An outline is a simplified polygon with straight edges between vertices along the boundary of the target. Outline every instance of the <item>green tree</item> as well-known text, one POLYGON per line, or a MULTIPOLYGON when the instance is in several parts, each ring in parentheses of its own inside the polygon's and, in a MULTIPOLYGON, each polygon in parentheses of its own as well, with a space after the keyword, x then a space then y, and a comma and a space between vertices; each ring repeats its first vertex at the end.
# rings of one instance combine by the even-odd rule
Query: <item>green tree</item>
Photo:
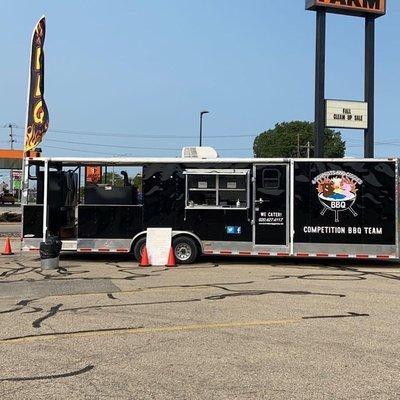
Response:
POLYGON ((143 188, 142 187, 142 174, 140 174, 138 173, 133 179, 133 183, 132 181, 133 186, 134 186, 139 189, 143 188))
MULTIPOLYGON (((112 182, 114 182, 114 186, 119 187, 123 187, 124 185, 124 179, 122 175, 115 173, 111 172, 107 172, 105 183, 108 184, 112 184, 112 182)), ((140 174, 136 174, 134 178, 129 178, 130 183, 134 186, 140 189, 142 184, 142 175, 140 174)))
MULTIPOLYGON (((255 138, 253 148, 255 157, 273 158, 290 157, 298 157, 298 151, 300 151, 300 157, 307 157, 308 142, 310 149, 310 157, 313 157, 314 151, 314 124, 306 121, 293 121, 287 122, 277 123, 274 128, 263 132, 255 138)), ((344 157, 346 148, 345 143, 342 139, 341 132, 326 128, 324 142, 324 156, 330 158, 339 158, 344 157)))
POLYGON ((114 184, 115 187, 122 187, 124 186, 124 182, 123 177, 119 174, 111 172, 107 172, 105 180, 105 183, 109 185, 114 184))

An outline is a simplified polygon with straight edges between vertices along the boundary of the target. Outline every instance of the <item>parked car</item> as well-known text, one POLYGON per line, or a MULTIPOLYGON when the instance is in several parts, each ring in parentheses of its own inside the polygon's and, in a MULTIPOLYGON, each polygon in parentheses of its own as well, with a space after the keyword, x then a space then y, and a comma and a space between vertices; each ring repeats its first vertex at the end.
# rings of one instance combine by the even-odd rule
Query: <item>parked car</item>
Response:
POLYGON ((7 203, 14 204, 15 204, 16 199, 15 198, 12 194, 8 193, 4 193, 0 195, 0 203, 3 205, 7 203))

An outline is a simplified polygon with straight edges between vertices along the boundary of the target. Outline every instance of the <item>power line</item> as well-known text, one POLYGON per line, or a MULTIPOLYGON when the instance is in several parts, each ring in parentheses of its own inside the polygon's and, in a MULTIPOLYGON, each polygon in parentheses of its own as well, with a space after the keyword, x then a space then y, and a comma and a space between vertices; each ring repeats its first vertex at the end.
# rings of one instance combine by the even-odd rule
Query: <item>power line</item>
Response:
MULTIPOLYGON (((195 139, 196 135, 191 136, 179 135, 130 134, 126 134, 111 132, 81 131, 62 129, 49 129, 49 133, 56 133, 72 135, 93 136, 99 136, 131 138, 139 138, 144 139, 148 138, 165 139, 178 138, 176 139, 188 138, 195 139)), ((161 151, 180 151, 181 148, 148 147, 138 146, 117 145, 94 143, 89 143, 46 138, 46 142, 51 142, 81 145, 95 147, 112 148, 116 148, 136 150, 161 151)), ((219 138, 253 138, 258 135, 239 134, 238 135, 231 134, 227 135, 214 135, 206 138, 208 139, 219 138)), ((110 153, 99 152, 54 146, 46 146, 50 148, 67 150, 72 151, 78 151, 84 153, 94 153, 108 155, 110 153)), ((400 143, 394 140, 388 140, 380 142, 376 141, 375 146, 400 146, 400 143)), ((252 148, 216 148, 220 151, 248 151, 252 148)), ((354 148, 363 147, 363 144, 347 144, 345 148, 354 148)), ((273 145, 268 148, 293 148, 293 145, 280 146, 282 145, 273 145)), ((348 139, 346 142, 352 141, 357 142, 363 142, 363 139, 348 139)), ((17 125, 11 124, 14 129, 24 130, 23 129, 17 125)), ((19 136, 20 134, 13 133, 12 139, 14 144, 14 136, 19 136)), ((10 124, 4 126, 8 128, 10 124)))
MULTIPOLYGON (((182 148, 175 148, 153 147, 133 146, 93 143, 73 141, 54 139, 46 139, 46 142, 58 143, 88 146, 92 147, 111 148, 115 148, 136 150, 159 151, 180 151, 182 148)), ((243 148, 216 148, 217 150, 222 151, 247 151, 252 149, 244 146, 243 148)), ((294 148, 295 146, 289 144, 285 145, 272 145, 268 148, 294 148)), ((363 147, 363 143, 359 145, 349 145, 345 147, 349 148, 363 147)), ((385 144, 381 144, 377 143, 377 145, 387 145, 385 144)), ((85 152, 90 152, 89 150, 85 150, 85 152)), ((54 145, 53 148, 57 148, 54 145)), ((102 154, 108 154, 107 152, 102 154)), ((397 144, 398 147, 400 144, 397 144)))
MULTIPOLYGON (((105 148, 118 148, 127 149, 140 150, 175 151, 180 151, 182 148, 175 148, 153 147, 132 146, 124 145, 102 144, 98 143, 94 143, 82 142, 72 141, 53 139, 46 139, 46 142, 60 143, 73 144, 88 146, 100 147, 105 148)), ((218 150, 231 151, 237 151, 250 150, 247 148, 222 148, 218 150)))
MULTIPOLYGON (((49 129, 48 132, 55 133, 67 134, 85 136, 100 136, 111 137, 134 138, 156 138, 160 139, 164 138, 169 139, 174 138, 179 139, 188 138, 193 139, 197 139, 197 134, 189 135, 170 135, 146 133, 142 133, 140 134, 136 133, 129 134, 125 133, 111 132, 85 131, 81 131, 60 129, 49 129)), ((237 138, 254 137, 257 135, 249 134, 226 134, 224 135, 214 135, 207 137, 208 139, 217 138, 230 138, 234 137, 237 138)), ((20 127, 16 127, 16 129, 23 130, 24 128, 20 127)))
POLYGON ((179 148, 172 148, 144 147, 138 146, 116 145, 111 144, 89 143, 85 142, 67 141, 55 139, 47 139, 47 141, 52 142, 63 143, 72 144, 83 145, 99 147, 108 148, 120 148, 124 149, 145 150, 154 150, 167 151, 171 151, 182 150, 179 148))
MULTIPOLYGON (((84 131, 65 129, 56 129, 50 128, 48 132, 68 134, 82 135, 116 137, 120 137, 131 138, 129 137, 150 138, 193 138, 197 139, 197 134, 189 135, 169 135, 148 133, 144 132, 139 134, 137 133, 125 133, 109 131, 110 132, 92 131, 84 131)), ((260 134, 245 134, 241 133, 237 134, 231 133, 232 134, 217 135, 213 135, 208 137, 208 139, 217 138, 230 138, 235 137, 239 138, 252 137, 258 136, 260 134)), ((400 144, 397 140, 387 140, 385 141, 376 142, 374 143, 387 144, 400 144)), ((13 129, 24 130, 24 128, 17 125, 13 124, 13 129)), ((347 139, 347 141, 363 141, 363 139, 347 139)), ((7 123, 4 127, 8 127, 7 123)))
MULTIPOLYGON (((69 134, 73 135, 90 136, 118 137, 125 138, 158 139, 169 139, 173 138, 180 139, 187 138, 194 139, 198 138, 196 134, 192 135, 170 135, 142 133, 140 134, 127 134, 115 132, 84 131, 71 130, 67 129, 49 129, 48 132, 52 133, 69 134)), ((226 134, 222 135, 214 135, 206 137, 207 139, 222 138, 253 138, 259 135, 257 134, 226 134)), ((399 142, 395 140, 389 140, 385 141, 376 141, 375 144, 380 145, 396 145, 400 146, 399 142)), ((363 142, 363 139, 349 139, 345 142, 352 141, 363 142)), ((16 129, 22 130, 25 129, 17 125, 13 125, 13 128, 16 129)), ((156 149, 155 147, 150 149, 156 149)), ((82 143, 76 143, 79 144, 84 144, 82 143)))
MULTIPOLYGON (((84 153, 89 154, 97 154, 110 156, 110 153, 94 151, 84 150, 77 149, 65 147, 61 147, 48 145, 45 145, 45 147, 55 149, 66 150, 71 151, 84 153)), ((112 156, 123 156, 126 154, 116 154, 112 156)))
MULTIPOLYGON (((141 150, 168 151, 180 151, 182 148, 169 148, 151 147, 131 146, 115 145, 91 143, 80 142, 60 140, 54 139, 46 139, 46 143, 51 142, 82 145, 94 147, 113 148, 119 148, 137 150, 141 150)), ((216 148, 217 150, 222 151, 247 151, 252 149, 244 146, 243 148, 216 148)), ((376 142, 375 145, 378 146, 400 146, 400 143, 384 143, 376 142)), ((268 148, 293 148, 296 146, 287 144, 289 145, 272 145, 268 148)), ((347 144, 345 148, 359 148, 363 147, 363 144, 347 144)), ((8 143, 4 141, 0 141, 0 143, 8 143)), ((299 146, 303 148, 308 146, 299 146)), ((55 145, 51 147, 56 148, 55 145)), ((86 152, 90 152, 88 149, 86 152)), ((107 152, 102 154, 108 154, 107 152)), ((43 144, 44 146, 47 144, 43 144)))
MULTIPOLYGON (((103 144, 95 143, 79 142, 63 140, 53 139, 47 139, 46 142, 51 142, 82 145, 106 148, 120 148, 124 149, 143 150, 178 151, 182 148, 173 148, 151 147, 131 146, 123 145, 103 144)), ((251 149, 247 148, 217 148, 217 150, 224 151, 245 151, 251 149)), ((268 146, 271 148, 281 148, 283 147, 290 148, 294 147, 290 145, 284 146, 276 145, 274 146, 268 146)))

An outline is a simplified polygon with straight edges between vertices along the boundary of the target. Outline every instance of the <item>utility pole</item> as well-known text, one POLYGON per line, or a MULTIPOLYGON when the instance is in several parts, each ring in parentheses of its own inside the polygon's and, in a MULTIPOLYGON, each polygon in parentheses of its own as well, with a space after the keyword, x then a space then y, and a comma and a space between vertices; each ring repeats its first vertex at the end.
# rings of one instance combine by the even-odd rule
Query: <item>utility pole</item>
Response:
POLYGON ((297 158, 300 158, 300 135, 298 131, 297 136, 297 158))
POLYGON ((17 127, 16 126, 10 123, 8 125, 9 130, 10 128, 9 139, 10 144, 10 148, 12 151, 14 147, 13 145, 15 141, 14 139, 13 132, 13 127, 17 127))
POLYGON ((297 136, 297 157, 300 158, 301 158, 301 149, 306 149, 307 158, 310 158, 310 154, 311 148, 314 148, 308 140, 306 145, 300 145, 300 134, 298 131, 297 136))
MULTIPOLYGON (((9 137, 10 149, 13 150, 14 148, 15 139, 14 138, 13 128, 14 128, 18 127, 14 124, 10 123, 7 124, 3 126, 9 128, 9 137)), ((11 169, 10 172, 10 192, 13 196, 14 194, 14 190, 13 173, 13 169, 11 169)))
POLYGON ((310 158, 311 153, 311 149, 314 148, 310 141, 309 142, 308 140, 306 145, 301 145, 300 142, 300 133, 297 133, 297 157, 301 159, 301 155, 302 149, 306 149, 307 158, 310 158))

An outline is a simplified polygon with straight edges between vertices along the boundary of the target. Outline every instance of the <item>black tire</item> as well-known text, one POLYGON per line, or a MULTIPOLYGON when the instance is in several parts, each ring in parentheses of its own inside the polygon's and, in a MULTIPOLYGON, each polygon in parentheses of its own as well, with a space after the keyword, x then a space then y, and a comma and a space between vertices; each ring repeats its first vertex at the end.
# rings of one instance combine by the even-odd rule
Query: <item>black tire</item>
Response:
POLYGON ((175 257, 177 264, 189 264, 193 263, 196 259, 198 255, 198 248, 196 242, 191 238, 187 236, 181 236, 173 240, 172 245, 174 252, 175 257))
POLYGON ((142 252, 146 244, 146 237, 141 237, 143 238, 138 239, 135 244, 133 249, 133 253, 136 260, 139 262, 141 261, 142 252))

